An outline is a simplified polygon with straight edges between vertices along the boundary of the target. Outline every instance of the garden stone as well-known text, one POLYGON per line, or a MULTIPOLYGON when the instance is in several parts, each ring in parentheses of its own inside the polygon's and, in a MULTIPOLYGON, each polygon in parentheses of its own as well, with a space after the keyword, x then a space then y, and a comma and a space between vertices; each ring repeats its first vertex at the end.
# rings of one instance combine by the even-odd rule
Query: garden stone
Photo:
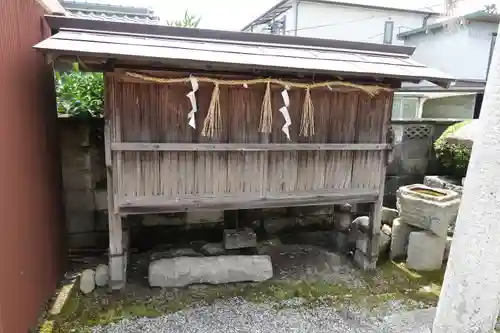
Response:
POLYGON ((363 216, 356 218, 353 222, 353 223, 359 231, 366 232, 370 231, 369 230, 370 224, 370 220, 368 216, 363 216))
POLYGON ((225 250, 222 244, 220 243, 208 243, 204 245, 203 245, 200 250, 206 255, 212 255, 210 256, 216 255, 220 255, 225 253, 225 250))
POLYGON ((390 259, 398 259, 406 257, 409 238, 411 232, 418 230, 418 229, 403 222, 402 218, 397 218, 393 221, 393 225, 391 231, 390 257, 390 259))
POLYGON ((80 280, 80 289, 82 293, 87 294, 92 292, 95 288, 95 274, 94 270, 90 269, 86 269, 81 273, 80 280))
POLYGON ((376 260, 369 261, 367 257, 363 251, 356 249, 354 256, 354 260, 357 265, 362 269, 366 271, 372 271, 376 269, 376 260))
MULTIPOLYGON (((380 230, 379 237, 374 237, 374 240, 379 242, 379 253, 373 253, 374 256, 378 256, 380 252, 381 253, 385 252, 389 249, 391 238, 391 237, 380 230)), ((366 234, 360 234, 360 237, 357 239, 356 244, 356 249, 361 251, 365 254, 369 254, 370 251, 369 246, 370 241, 369 240, 369 236, 366 234)))
POLYGON ((224 248, 227 250, 233 249, 248 248, 252 248, 257 246, 257 240, 256 233, 252 229, 248 228, 247 228, 237 230, 233 229, 228 229, 224 230, 224 248))
POLYGON ((407 267, 411 269, 422 271, 431 271, 440 269, 442 265, 446 244, 446 240, 427 231, 415 231, 410 234, 408 246, 407 267))
POLYGON ((401 216, 405 223, 430 231, 444 239, 446 239, 449 225, 453 223, 457 215, 460 202, 460 197, 456 192, 444 189, 434 189, 424 185, 418 184, 404 186, 398 189, 397 194, 397 202, 401 216))
POLYGON ((98 265, 95 271, 95 278, 94 276, 95 284, 99 287, 104 287, 108 284, 109 274, 109 269, 108 265, 100 264, 102 265, 98 265))
POLYGON ((226 256, 195 258, 185 257, 158 260, 150 263, 148 278, 150 286, 155 287, 181 287, 193 284, 207 283, 210 284, 219 284, 250 281, 253 282, 263 282, 273 277, 273 271, 270 256, 262 255, 254 256, 226 256))
POLYGON ((382 207, 381 216, 382 223, 387 225, 392 226, 393 220, 399 216, 399 214, 398 210, 385 207, 382 207))

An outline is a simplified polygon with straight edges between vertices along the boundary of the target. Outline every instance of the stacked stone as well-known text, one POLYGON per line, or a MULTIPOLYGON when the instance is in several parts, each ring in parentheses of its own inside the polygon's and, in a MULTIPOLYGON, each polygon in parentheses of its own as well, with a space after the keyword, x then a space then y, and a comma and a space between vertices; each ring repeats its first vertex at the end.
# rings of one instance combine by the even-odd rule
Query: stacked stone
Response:
POLYGON ((451 243, 448 233, 449 226, 455 221, 460 202, 460 195, 454 191, 441 188, 437 190, 425 185, 417 184, 401 187, 397 193, 397 204, 400 216, 393 221, 390 257, 394 259, 407 258, 407 266, 412 269, 425 271, 430 270, 435 270, 440 268, 451 243))

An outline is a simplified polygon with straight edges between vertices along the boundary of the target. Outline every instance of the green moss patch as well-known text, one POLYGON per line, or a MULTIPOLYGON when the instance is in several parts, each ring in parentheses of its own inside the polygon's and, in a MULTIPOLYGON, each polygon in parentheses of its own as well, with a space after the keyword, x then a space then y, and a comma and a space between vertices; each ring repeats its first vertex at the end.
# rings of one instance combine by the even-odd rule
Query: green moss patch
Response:
POLYGON ((313 307, 319 305, 327 305, 337 309, 347 305, 355 305, 368 310, 384 308, 389 301, 400 301, 407 306, 433 306, 437 302, 443 277, 444 270, 428 273, 424 273, 408 270, 403 264, 388 262, 377 270, 376 274, 363 274, 356 286, 344 283, 329 283, 322 281, 269 281, 261 283, 242 283, 212 286, 194 286, 176 289, 152 289, 131 284, 126 291, 118 293, 109 293, 104 290, 96 290, 93 294, 83 295, 78 292, 74 292, 58 315, 46 315, 38 331, 43 333, 90 332, 92 326, 108 324, 126 318, 141 317, 156 317, 198 305, 207 305, 219 300, 240 297, 252 302, 271 304, 277 309, 288 307, 286 300, 301 298, 300 306, 313 307))

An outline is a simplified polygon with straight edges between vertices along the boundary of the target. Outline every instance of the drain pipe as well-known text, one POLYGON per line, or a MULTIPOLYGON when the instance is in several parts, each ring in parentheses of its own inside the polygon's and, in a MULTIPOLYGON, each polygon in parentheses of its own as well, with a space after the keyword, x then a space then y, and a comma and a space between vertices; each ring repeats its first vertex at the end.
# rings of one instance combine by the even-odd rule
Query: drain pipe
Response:
POLYGON ((294 32, 294 36, 297 36, 298 22, 299 13, 298 9, 300 1, 301 0, 295 0, 295 13, 294 32))

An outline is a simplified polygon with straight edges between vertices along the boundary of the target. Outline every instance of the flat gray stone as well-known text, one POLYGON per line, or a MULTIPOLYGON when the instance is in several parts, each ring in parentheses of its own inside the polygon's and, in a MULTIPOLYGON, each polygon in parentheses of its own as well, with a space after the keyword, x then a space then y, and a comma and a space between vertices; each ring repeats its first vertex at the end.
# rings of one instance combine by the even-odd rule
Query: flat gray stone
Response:
POLYGON ((80 280, 80 289, 82 293, 87 294, 92 292, 95 288, 95 274, 94 270, 90 269, 86 269, 81 273, 80 280))
POLYGON ((100 264, 102 265, 98 265, 95 271, 95 278, 94 276, 95 284, 99 287, 103 287, 107 286, 109 277, 109 269, 108 265, 100 264))
POLYGON ((211 284, 217 284, 252 281, 253 282, 260 282, 270 279, 273 275, 273 271, 270 257, 265 255, 259 255, 255 256, 226 256, 195 258, 189 257, 183 257, 168 259, 162 259, 150 263, 148 277, 150 286, 155 287, 181 287, 192 284, 206 283, 211 284))
POLYGON ((353 221, 353 223, 357 228, 358 230, 366 232, 369 230, 370 222, 370 220, 368 216, 360 216, 353 221))
POLYGON ((222 243, 208 243, 204 245, 203 245, 200 250, 206 255, 212 255, 210 256, 217 255, 221 255, 225 253, 225 251, 224 247, 222 243))
POLYGON ((391 233, 390 256, 391 259, 396 259, 405 258, 407 254, 407 251, 410 234, 412 232, 418 230, 418 229, 414 227, 403 222, 402 218, 396 218, 393 222, 391 233))
POLYGON ((408 268, 423 271, 428 271, 437 270, 441 268, 443 261, 446 244, 446 240, 427 231, 415 231, 410 234, 408 246, 408 254, 406 263, 408 268))
POLYGON ((252 248, 257 246, 257 240, 256 233, 252 229, 248 228, 238 230, 232 229, 228 229, 224 230, 224 247, 226 250, 233 249, 248 248, 252 248))
POLYGON ((376 269, 376 261, 375 259, 371 261, 370 261, 362 250, 356 249, 354 256, 354 260, 358 266, 362 269, 366 271, 372 271, 376 269))

